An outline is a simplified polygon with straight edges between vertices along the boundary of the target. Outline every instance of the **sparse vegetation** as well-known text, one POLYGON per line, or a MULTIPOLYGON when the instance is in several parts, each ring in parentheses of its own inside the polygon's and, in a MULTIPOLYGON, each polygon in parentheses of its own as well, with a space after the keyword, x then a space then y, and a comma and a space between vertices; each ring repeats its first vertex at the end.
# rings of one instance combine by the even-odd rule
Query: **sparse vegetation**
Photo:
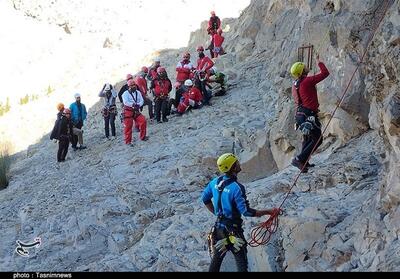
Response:
POLYGON ((20 98, 19 104, 22 105, 24 105, 31 101, 34 101, 39 99, 39 95, 35 94, 37 95, 31 95, 31 96, 27 94, 24 96, 26 97, 20 98))
POLYGON ((55 91, 53 90, 55 89, 51 88, 50 84, 47 89, 46 97, 47 95, 48 97, 55 91))
POLYGON ((2 143, 0 147, 0 189, 6 188, 8 186, 9 180, 8 174, 11 162, 9 145, 5 144, 2 143))
POLYGON ((7 96, 6 102, 5 106, 1 101, 0 104, 0 117, 4 115, 5 113, 9 112, 9 111, 11 107, 9 103, 9 99, 7 96))

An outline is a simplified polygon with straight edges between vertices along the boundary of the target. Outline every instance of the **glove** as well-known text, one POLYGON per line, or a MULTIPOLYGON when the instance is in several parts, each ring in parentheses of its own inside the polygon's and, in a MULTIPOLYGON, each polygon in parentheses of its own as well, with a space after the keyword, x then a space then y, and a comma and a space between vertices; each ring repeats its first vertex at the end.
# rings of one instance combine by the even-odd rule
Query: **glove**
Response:
POLYGON ((236 251, 236 253, 240 251, 243 246, 246 242, 242 239, 234 236, 235 235, 230 235, 229 238, 230 243, 233 245, 234 251, 235 253, 236 251))
POLYGON ((196 105, 195 101, 191 99, 189 101, 189 105, 193 107, 196 105))
POLYGON ((313 124, 307 121, 303 123, 302 123, 299 128, 302 133, 304 136, 308 136, 310 135, 313 128, 313 124))
POLYGON ((220 253, 225 253, 227 251, 228 239, 226 238, 223 239, 218 241, 214 246, 216 250, 220 253))

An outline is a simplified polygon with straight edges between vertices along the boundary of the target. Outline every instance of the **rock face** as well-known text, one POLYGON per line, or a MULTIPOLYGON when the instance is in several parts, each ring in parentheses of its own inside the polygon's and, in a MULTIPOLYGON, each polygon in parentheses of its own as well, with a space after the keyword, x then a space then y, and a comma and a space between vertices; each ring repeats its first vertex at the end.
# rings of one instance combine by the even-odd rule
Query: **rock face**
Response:
MULTIPOLYGON (((173 119, 166 124, 149 126, 150 142, 135 142, 135 148, 123 146, 119 126, 119 140, 104 143, 99 103, 92 108, 85 134, 90 149, 70 154, 66 164, 54 165, 56 146, 45 139, 29 150, 29 157, 15 163, 12 167, 10 187, 0 192, 1 240, 4 247, 0 252, 0 270, 117 271, 206 271, 209 263, 205 237, 214 220, 201 203, 200 196, 208 180, 216 175, 215 159, 222 153, 235 150, 244 165, 241 180, 247 181, 248 198, 255 208, 273 207, 279 205, 288 191, 297 172, 293 167, 288 167, 290 160, 300 147, 300 137, 293 129, 293 103, 291 95, 291 81, 287 71, 297 58, 297 47, 304 44, 315 44, 332 75, 318 86, 322 123, 326 125, 365 49, 372 31, 387 7, 387 12, 341 107, 335 115, 325 137, 325 142, 313 159, 317 167, 301 177, 286 203, 278 232, 274 235, 271 245, 249 250, 250 270, 258 271, 400 271, 400 227, 400 138, 399 105, 400 1, 298 1, 256 0, 238 18, 225 21, 227 54, 217 61, 217 67, 228 74, 230 90, 227 96, 213 99, 213 106, 173 119), (44 244, 27 260, 13 253, 16 240, 31 240, 40 235, 44 244)), ((184 49, 161 51, 162 60, 172 77, 176 63, 184 49)), ((194 55, 196 45, 205 43, 204 29, 193 33, 188 48, 194 55)), ((246 233, 261 220, 245 221, 246 233)), ((229 263, 224 270, 235 270, 229 263)))

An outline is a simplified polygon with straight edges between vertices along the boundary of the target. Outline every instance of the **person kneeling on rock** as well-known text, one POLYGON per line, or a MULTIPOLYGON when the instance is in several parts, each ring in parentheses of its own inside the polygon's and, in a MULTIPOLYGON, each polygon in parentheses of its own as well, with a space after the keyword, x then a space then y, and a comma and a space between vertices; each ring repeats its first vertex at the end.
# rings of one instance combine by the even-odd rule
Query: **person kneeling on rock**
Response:
POLYGON ((180 102, 178 106, 177 113, 182 115, 183 114, 188 110, 192 108, 197 109, 202 107, 202 101, 203 97, 199 89, 193 86, 193 82, 189 79, 190 80, 186 80, 184 84, 187 89, 187 91, 186 92, 182 94, 182 97, 180 102))

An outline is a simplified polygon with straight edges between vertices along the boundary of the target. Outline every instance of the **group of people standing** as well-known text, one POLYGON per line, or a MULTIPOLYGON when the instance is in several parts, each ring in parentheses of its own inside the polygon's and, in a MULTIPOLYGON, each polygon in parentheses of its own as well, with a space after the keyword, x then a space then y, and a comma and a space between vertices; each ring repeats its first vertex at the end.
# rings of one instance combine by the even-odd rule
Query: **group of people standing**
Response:
MULTIPOLYGON (((133 147, 133 139, 132 134, 133 128, 140 133, 139 138, 143 141, 147 141, 149 137, 147 135, 147 121, 142 112, 146 105, 148 108, 148 114, 150 122, 165 123, 169 121, 168 118, 171 114, 182 115, 190 109, 196 109, 200 108, 204 105, 211 105, 210 100, 213 94, 210 83, 214 83, 219 84, 219 90, 214 95, 220 96, 225 94, 226 90, 225 83, 225 75, 217 71, 214 65, 214 61, 204 53, 206 51, 202 45, 197 48, 198 56, 196 68, 190 60, 191 56, 189 52, 184 53, 176 68, 177 75, 174 86, 169 77, 165 68, 161 66, 161 61, 157 59, 150 67, 143 66, 140 71, 136 75, 128 74, 126 77, 126 82, 121 88, 117 94, 111 84, 105 84, 99 94, 106 101, 102 112, 105 124, 105 136, 109 138, 109 127, 111 124, 112 138, 115 138, 115 121, 117 114, 116 98, 120 100, 122 110, 121 119, 123 123, 125 144, 133 147), (175 89, 175 95, 170 93, 175 89)), ((211 57, 215 58, 224 53, 222 46, 224 40, 222 36, 221 22, 219 18, 212 12, 207 31, 211 36, 211 44, 209 48, 211 57)))
POLYGON ((85 105, 81 101, 81 96, 78 92, 74 96, 76 101, 70 105, 69 108, 65 108, 64 104, 60 103, 57 106, 58 113, 56 121, 49 139, 57 141, 59 145, 57 155, 57 162, 64 162, 69 148, 70 142, 74 151, 86 149, 86 147, 83 143, 83 130, 84 122, 87 116, 87 111, 85 105))

